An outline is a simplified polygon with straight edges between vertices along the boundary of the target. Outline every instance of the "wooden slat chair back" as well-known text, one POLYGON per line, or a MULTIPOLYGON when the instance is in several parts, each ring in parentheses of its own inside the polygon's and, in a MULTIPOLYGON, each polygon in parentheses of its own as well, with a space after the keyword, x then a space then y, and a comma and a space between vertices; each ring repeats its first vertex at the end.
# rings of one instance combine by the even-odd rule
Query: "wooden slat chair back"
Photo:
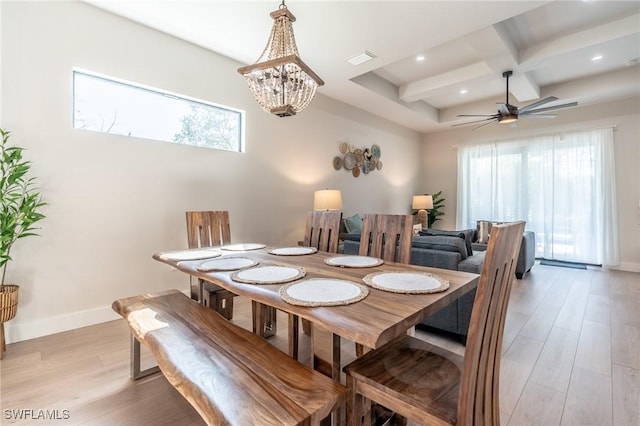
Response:
POLYGON ((186 211, 188 247, 193 248, 210 247, 230 244, 231 240, 230 235, 230 224, 228 211, 186 211))
POLYGON ((360 255, 377 257, 387 261, 391 261, 408 264, 410 260, 413 220, 413 216, 409 215, 398 215, 366 214, 364 217, 359 252, 360 255))
POLYGON ((525 226, 524 221, 493 228, 473 307, 464 359, 464 367, 458 404, 458 425, 500 425, 499 398, 499 377, 503 335, 508 303, 520 247, 525 226))
POLYGON ((303 243, 305 246, 314 247, 320 251, 334 253, 338 252, 340 226, 342 218, 342 212, 338 211, 308 211, 307 215, 303 243))
MULTIPOLYGON (((188 248, 193 249, 195 248, 219 246, 231 243, 230 228, 229 211, 186 211, 187 236, 188 248)), ((234 294, 210 283, 205 283, 204 286, 206 297, 206 304, 230 320, 233 316, 233 302, 234 294)), ((191 284, 191 298, 195 300, 199 298, 199 289, 200 281, 198 280, 197 284, 191 284)))
POLYGON ((404 417, 422 424, 447 424, 471 426, 500 425, 499 398, 499 377, 501 352, 506 312, 524 226, 524 221, 510 224, 496 226, 492 232, 479 281, 471 318, 466 350, 464 357, 410 336, 404 336, 366 354, 344 368, 350 393, 347 404, 347 414, 351 425, 360 424, 363 414, 368 418, 371 400, 375 401, 404 417))

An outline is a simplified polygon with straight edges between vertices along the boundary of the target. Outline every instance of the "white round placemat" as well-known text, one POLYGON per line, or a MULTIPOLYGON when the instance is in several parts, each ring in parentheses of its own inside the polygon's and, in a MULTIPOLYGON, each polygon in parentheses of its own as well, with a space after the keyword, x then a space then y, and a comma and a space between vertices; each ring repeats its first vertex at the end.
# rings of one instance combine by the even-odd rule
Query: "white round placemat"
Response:
POLYGON ((362 268, 378 266, 383 264, 385 262, 383 260, 378 258, 367 256, 347 255, 349 256, 339 256, 328 258, 323 261, 330 266, 346 267, 355 268, 362 268))
POLYGON ((297 246, 293 247, 288 247, 276 248, 269 251, 269 253, 274 255, 289 256, 295 256, 313 254, 317 252, 317 249, 313 247, 297 246))
POLYGON ((365 298, 369 292, 366 286, 350 281, 337 279, 317 278, 311 278, 282 286, 279 290, 279 294, 285 302, 295 305, 312 307, 323 306, 336 306, 352 304, 365 298))
POLYGON ((178 261, 185 261, 206 259, 213 258, 220 256, 221 254, 218 250, 215 251, 211 249, 193 249, 191 250, 186 250, 176 251, 164 253, 160 256, 163 259, 178 261))
POLYGON ((222 257, 202 262, 197 266, 197 270, 203 272, 226 271, 232 271, 257 265, 259 263, 252 259, 244 257, 222 257))
POLYGON ((265 244, 257 243, 242 243, 240 244, 235 244, 227 245, 220 247, 220 249, 230 251, 248 251, 261 249, 266 247, 265 244))
POLYGON ((364 282, 372 287, 377 289, 396 293, 423 294, 441 292, 449 289, 449 281, 446 280, 436 275, 425 272, 378 272, 366 275, 363 279, 364 282))
POLYGON ((287 266, 263 264, 255 267, 234 272, 231 275, 231 279, 238 282, 253 284, 273 284, 290 282, 304 277, 307 274, 303 268, 287 266))

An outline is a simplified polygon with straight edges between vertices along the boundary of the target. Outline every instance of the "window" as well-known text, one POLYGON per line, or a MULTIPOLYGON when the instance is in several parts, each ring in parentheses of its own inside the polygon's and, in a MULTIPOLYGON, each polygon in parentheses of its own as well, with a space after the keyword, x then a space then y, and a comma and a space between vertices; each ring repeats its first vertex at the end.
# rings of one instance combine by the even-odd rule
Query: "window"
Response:
POLYGON ((527 229, 536 232, 536 257, 596 264, 617 265, 619 258, 613 151, 613 130, 608 129, 544 136, 491 144, 460 147, 458 158, 458 226, 464 228, 475 227, 478 220, 512 221, 525 219, 527 229))
POLYGON ((127 82, 82 71, 73 71, 74 113, 73 122, 74 128, 87 130, 163 141, 195 146, 234 151, 243 151, 244 129, 244 111, 218 105, 127 82))

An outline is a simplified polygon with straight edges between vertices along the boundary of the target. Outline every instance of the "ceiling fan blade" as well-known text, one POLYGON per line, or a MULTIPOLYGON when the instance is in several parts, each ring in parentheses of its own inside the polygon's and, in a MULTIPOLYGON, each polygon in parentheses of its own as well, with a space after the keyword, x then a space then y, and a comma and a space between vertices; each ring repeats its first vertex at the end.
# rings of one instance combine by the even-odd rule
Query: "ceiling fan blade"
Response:
POLYGON ((497 103, 497 108, 501 115, 507 115, 511 114, 511 113, 506 103, 497 103))
POLYGON ((521 113, 532 109, 547 103, 558 100, 558 98, 554 96, 552 96, 542 99, 530 104, 523 107, 519 108, 519 112, 521 113))
POLYGON ((483 122, 488 121, 492 121, 497 120, 497 117, 490 117, 485 119, 470 121, 471 122, 460 123, 452 125, 452 127, 459 126, 483 122))
POLYGON ((522 113, 519 115, 525 115, 543 112, 551 111, 559 109, 573 107, 578 105, 578 102, 569 102, 571 103, 567 103, 548 107, 535 109, 536 110, 529 110, 522 113))
POLYGON ((497 117, 497 114, 463 114, 461 115, 457 115, 457 117, 497 117))
POLYGON ((498 121, 498 119, 496 118, 486 123, 476 127, 472 128, 472 131, 476 130, 490 124, 494 123, 498 121))
POLYGON ((527 119, 553 119, 557 117, 557 115, 543 114, 524 114, 519 116, 519 117, 527 119))

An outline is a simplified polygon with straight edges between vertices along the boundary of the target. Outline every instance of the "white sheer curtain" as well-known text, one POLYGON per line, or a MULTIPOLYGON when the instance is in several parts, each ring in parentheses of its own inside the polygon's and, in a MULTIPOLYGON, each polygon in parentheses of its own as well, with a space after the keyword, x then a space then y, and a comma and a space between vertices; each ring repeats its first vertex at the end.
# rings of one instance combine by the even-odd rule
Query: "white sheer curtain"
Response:
POLYGON ((458 154, 458 198, 457 229, 474 228, 477 220, 507 221, 526 220, 526 229, 536 232, 536 257, 613 266, 619 263, 613 137, 613 128, 552 135, 481 145, 460 146, 458 154))

